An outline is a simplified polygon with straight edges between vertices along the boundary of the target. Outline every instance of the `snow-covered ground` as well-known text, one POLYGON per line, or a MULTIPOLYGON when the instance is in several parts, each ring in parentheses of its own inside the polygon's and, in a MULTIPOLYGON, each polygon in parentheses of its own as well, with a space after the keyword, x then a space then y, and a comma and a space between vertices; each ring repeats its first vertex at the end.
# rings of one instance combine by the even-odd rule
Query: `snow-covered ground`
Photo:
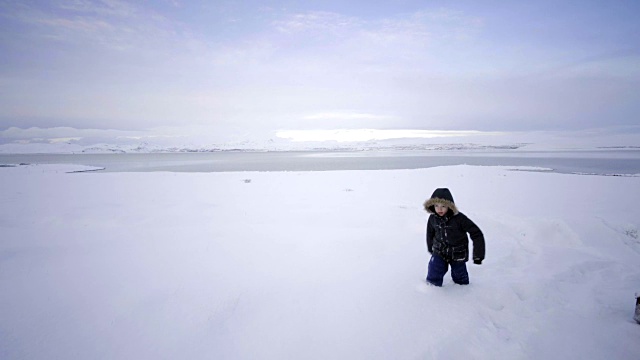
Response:
POLYGON ((505 167, 456 166, 414 170, 307 172, 164 173, 66 173, 86 169, 68 164, 0 167, 0 359, 532 359, 640 359, 640 326, 633 319, 636 292, 640 292, 640 177, 579 176, 544 172, 513 171, 505 167), (459 208, 483 229, 487 244, 487 258, 481 266, 469 264, 471 286, 455 286, 447 275, 443 288, 426 287, 424 280, 428 258, 424 233, 427 216, 421 205, 436 187, 450 187, 459 208))
POLYGON ((214 128, 198 128, 187 131, 179 128, 169 129, 157 129, 144 133, 135 133, 136 136, 124 136, 127 132, 112 130, 99 130, 64 128, 32 128, 28 129, 12 128, 0 131, 0 154, 23 154, 46 153, 52 154, 141 153, 165 153, 235 151, 330 151, 429 150, 433 151, 470 150, 480 151, 485 150, 540 151, 614 149, 640 149, 640 126, 572 131, 484 132, 474 131, 432 131, 434 137, 414 137, 429 130, 386 130, 395 133, 406 133, 407 137, 393 138, 374 138, 372 134, 384 134, 385 130, 365 129, 349 129, 306 131, 289 131, 303 134, 297 137, 282 137, 277 131, 258 135, 246 132, 233 136, 217 137, 214 128), (315 133, 332 134, 334 138, 329 137, 313 139, 315 133))

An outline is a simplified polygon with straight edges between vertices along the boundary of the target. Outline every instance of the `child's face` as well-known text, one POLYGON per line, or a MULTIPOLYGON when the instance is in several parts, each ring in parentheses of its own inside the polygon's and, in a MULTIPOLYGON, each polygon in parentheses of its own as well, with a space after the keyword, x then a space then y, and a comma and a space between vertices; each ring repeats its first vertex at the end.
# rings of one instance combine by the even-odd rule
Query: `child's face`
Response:
POLYGON ((440 216, 444 216, 448 211, 448 207, 440 204, 435 204, 434 206, 436 213, 440 216))

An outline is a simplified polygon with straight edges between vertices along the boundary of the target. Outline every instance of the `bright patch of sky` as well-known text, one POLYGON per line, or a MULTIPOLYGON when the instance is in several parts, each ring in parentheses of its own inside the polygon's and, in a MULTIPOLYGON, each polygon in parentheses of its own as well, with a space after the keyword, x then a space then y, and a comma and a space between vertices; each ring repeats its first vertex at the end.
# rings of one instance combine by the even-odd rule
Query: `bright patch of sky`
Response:
POLYGON ((387 2, 355 1, 179 1, 130 2, 121 0, 29 1, 0 0, 0 132, 13 127, 96 129, 135 131, 205 127, 220 137, 229 134, 263 134, 292 130, 381 129, 508 131, 566 130, 639 125, 640 105, 640 24, 637 20, 640 4, 635 1, 549 1, 527 2, 495 1, 399 1, 387 2))

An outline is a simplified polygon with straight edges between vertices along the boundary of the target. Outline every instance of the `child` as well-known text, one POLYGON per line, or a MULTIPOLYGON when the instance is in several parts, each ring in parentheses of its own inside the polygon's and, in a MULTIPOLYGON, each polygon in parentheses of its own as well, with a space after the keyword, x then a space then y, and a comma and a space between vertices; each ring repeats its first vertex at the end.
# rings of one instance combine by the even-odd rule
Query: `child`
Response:
POLYGON ((485 244, 483 234, 476 224, 456 208, 451 192, 446 188, 438 188, 424 204, 425 210, 431 214, 428 219, 426 239, 428 250, 432 255, 428 265, 427 283, 437 286, 442 286, 444 276, 447 272, 450 264, 452 280, 456 283, 462 285, 470 284, 466 264, 469 259, 468 232, 473 242, 473 263, 480 265, 485 255, 485 244))

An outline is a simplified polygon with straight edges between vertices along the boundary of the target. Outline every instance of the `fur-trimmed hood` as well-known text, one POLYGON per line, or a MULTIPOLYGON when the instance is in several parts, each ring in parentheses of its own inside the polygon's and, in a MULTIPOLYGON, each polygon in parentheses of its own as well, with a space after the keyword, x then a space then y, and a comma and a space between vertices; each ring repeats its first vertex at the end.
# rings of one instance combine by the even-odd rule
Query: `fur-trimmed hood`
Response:
POLYGON ((437 188, 433 193, 430 199, 424 202, 424 207, 427 212, 431 214, 435 214, 434 204, 440 204, 446 206, 452 211, 454 215, 457 215, 459 212, 454 202, 453 197, 449 189, 445 188, 437 188))

